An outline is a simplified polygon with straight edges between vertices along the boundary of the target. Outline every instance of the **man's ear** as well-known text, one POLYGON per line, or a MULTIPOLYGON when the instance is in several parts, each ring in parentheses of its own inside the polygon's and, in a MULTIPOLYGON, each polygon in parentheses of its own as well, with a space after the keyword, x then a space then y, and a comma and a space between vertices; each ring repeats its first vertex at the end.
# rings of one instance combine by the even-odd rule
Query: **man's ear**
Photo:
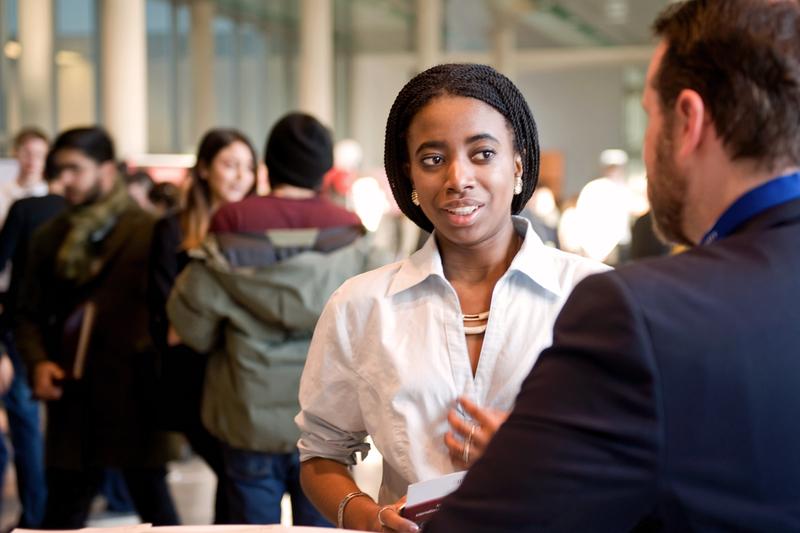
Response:
POLYGON ((674 108, 674 132, 676 144, 676 153, 679 160, 683 160, 692 155, 699 148, 710 131, 711 123, 708 111, 700 95, 695 91, 684 88, 678 96, 674 108))

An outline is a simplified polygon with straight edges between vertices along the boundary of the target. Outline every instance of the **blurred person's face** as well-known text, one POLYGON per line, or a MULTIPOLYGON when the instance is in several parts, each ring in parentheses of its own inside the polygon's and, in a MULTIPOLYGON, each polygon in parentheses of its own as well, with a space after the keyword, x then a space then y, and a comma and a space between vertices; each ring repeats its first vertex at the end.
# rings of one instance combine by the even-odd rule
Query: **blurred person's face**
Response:
POLYGON ((48 144, 44 140, 37 137, 31 137, 24 141, 15 151, 15 156, 19 165, 19 172, 23 179, 35 180, 42 179, 48 148, 48 144))
POLYGON ((252 189, 255 181, 254 164, 251 151, 245 143, 239 141, 235 141, 217 153, 209 166, 202 170, 201 174, 208 182, 212 197, 212 203, 221 204, 242 200, 252 189))
POLYGON ((152 213, 155 209, 153 204, 149 199, 148 194, 150 188, 140 183, 129 183, 127 186, 127 190, 132 199, 137 203, 141 209, 152 213))
POLYGON ((648 123, 644 143, 644 158, 648 179, 647 194, 652 209, 655 229, 662 239, 670 242, 684 244, 693 244, 687 236, 684 227, 687 196, 687 177, 680 172, 675 162, 672 121, 667 118, 661 108, 659 96, 653 84, 667 46, 663 42, 656 50, 648 71, 643 97, 643 107, 648 116, 648 123))
POLYGON ((440 239, 461 247, 469 247, 487 242, 512 228, 510 212, 515 176, 523 174, 521 158, 514 149, 513 138, 505 117, 492 107, 477 99, 455 96, 442 96, 432 100, 413 117, 408 130, 409 175, 418 194, 421 209, 432 223, 440 239))
POLYGON ((64 186, 62 180, 58 179, 54 179, 48 183, 48 187, 50 194, 61 195, 59 196, 64 196, 65 192, 64 186))
POLYGON ((116 167, 112 161, 98 163, 78 149, 61 149, 54 155, 54 171, 64 190, 64 196, 68 203, 74 206, 94 203, 110 192, 113 187, 116 176, 116 167))

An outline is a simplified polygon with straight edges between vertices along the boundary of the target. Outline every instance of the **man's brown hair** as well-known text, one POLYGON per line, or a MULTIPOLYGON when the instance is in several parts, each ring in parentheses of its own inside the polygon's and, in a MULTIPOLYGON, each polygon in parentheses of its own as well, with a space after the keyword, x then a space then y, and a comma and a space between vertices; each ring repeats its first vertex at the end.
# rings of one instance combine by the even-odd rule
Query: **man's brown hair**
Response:
POLYGON ((671 118, 672 109, 681 91, 687 88, 696 91, 702 98, 717 131, 732 159, 750 158, 759 162, 761 167, 771 170, 800 163, 800 6, 797 0, 690 0, 669 6, 653 24, 654 33, 665 40, 667 49, 653 84, 667 119, 671 118))

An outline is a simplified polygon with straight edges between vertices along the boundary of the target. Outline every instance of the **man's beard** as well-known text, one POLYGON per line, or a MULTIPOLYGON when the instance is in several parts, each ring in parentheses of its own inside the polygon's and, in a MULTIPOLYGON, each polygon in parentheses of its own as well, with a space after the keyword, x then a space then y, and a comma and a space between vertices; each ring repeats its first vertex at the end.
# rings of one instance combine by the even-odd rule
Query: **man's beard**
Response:
POLYGON ((69 192, 66 193, 66 196, 70 202, 74 207, 81 207, 90 205, 95 203, 101 199, 103 195, 103 192, 99 178, 91 188, 87 190, 81 199, 72 203, 69 192))
POLYGON ((656 235, 664 242, 682 244, 691 246, 695 244, 686 235, 683 228, 687 183, 686 178, 680 174, 675 164, 672 143, 668 136, 671 129, 666 123, 657 140, 656 153, 654 168, 649 170, 647 193, 653 214, 653 224, 656 235))

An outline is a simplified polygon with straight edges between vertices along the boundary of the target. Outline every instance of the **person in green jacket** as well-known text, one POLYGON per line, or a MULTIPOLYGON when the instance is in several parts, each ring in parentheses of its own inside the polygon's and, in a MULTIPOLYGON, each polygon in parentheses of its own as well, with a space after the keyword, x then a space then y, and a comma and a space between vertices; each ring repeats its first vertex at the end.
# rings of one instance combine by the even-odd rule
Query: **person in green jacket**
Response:
POLYGON ((299 382, 313 330, 329 296, 347 279, 382 264, 382 257, 372 248, 356 215, 318 196, 323 176, 332 166, 332 143, 329 131, 310 115, 291 113, 278 122, 269 136, 265 157, 272 192, 266 196, 256 196, 222 206, 212 218, 209 237, 177 280, 166 308, 172 325, 185 344, 200 352, 210 353, 202 400, 202 420, 207 429, 222 442, 227 481, 229 516, 232 523, 280 523, 280 502, 284 492, 291 494, 295 525, 330 525, 304 496, 299 483, 298 430, 293 420, 298 411, 299 382))

